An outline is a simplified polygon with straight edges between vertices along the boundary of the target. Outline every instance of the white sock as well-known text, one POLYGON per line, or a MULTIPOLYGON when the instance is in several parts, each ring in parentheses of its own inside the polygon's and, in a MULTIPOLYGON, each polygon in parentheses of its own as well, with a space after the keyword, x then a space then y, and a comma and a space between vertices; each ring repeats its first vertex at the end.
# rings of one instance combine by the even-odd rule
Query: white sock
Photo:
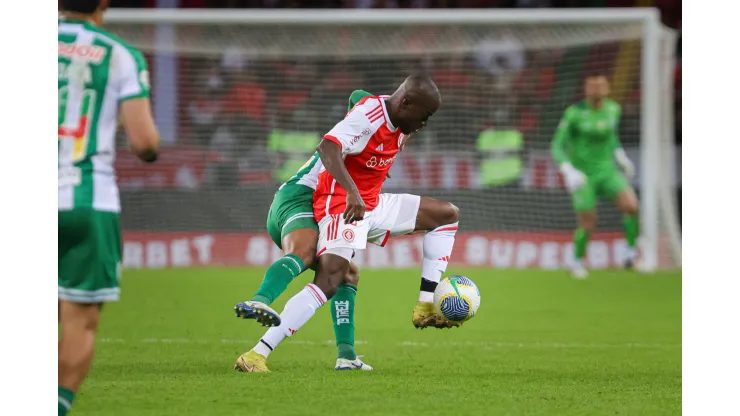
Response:
POLYGON ((442 275, 446 270, 454 244, 456 234, 458 227, 458 222, 441 226, 425 234, 423 244, 422 278, 419 299, 420 302, 432 302, 434 290, 441 279, 442 275))
POLYGON ((308 322, 318 309, 325 303, 327 299, 324 293, 315 284, 308 284, 304 289, 290 299, 286 304, 281 316, 281 326, 270 328, 254 348, 254 351, 266 357, 287 337, 291 336, 299 329, 308 322))

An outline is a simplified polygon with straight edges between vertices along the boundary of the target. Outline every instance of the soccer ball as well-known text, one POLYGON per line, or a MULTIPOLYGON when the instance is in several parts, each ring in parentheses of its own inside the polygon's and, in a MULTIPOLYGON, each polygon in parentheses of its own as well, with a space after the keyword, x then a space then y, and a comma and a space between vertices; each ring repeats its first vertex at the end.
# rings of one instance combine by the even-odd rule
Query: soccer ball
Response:
POLYGON ((462 276, 450 276, 443 279, 438 285, 434 293, 434 303, 438 313, 448 320, 456 322, 463 322, 468 320, 474 316, 480 304, 480 294, 479 290, 473 281, 466 277, 462 276))

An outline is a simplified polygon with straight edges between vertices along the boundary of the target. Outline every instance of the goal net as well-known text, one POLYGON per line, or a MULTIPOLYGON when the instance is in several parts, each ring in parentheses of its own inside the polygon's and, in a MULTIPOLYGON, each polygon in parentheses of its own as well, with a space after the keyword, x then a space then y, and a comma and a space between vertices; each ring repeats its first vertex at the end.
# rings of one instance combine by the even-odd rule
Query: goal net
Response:
MULTIPOLYGON (((125 136, 121 134, 117 168, 123 203, 124 261, 126 268, 217 265, 267 265, 280 255, 265 232, 265 219, 275 190, 309 158, 324 133, 345 116, 349 94, 357 88, 377 94, 391 94, 410 72, 422 68, 432 75, 444 97, 441 109, 398 157, 384 188, 384 192, 409 192, 451 201, 461 209, 461 229, 451 261, 460 265, 506 268, 562 268, 572 260, 571 237, 575 224, 571 201, 549 152, 549 145, 564 108, 581 99, 584 76, 599 72, 611 78, 613 97, 623 106, 620 140, 640 171, 633 183, 641 196, 646 137, 644 116, 644 64, 640 55, 646 34, 643 21, 574 20, 568 21, 500 19, 425 23, 421 12, 406 12, 418 17, 413 23, 381 13, 306 13, 288 18, 274 12, 264 19, 250 11, 198 12, 160 11, 112 13, 105 27, 144 52, 150 66, 154 112, 164 145, 159 163, 145 167, 125 150, 125 136)), ((660 195, 648 220, 660 222, 655 242, 660 267, 674 267, 680 263, 680 239, 674 211, 675 163, 672 155, 670 84, 648 86, 660 91, 659 114, 654 114, 660 157, 650 163, 661 173, 653 183, 660 195)), ((619 266, 626 252, 621 217, 607 200, 598 205, 598 230, 588 249, 587 262, 595 269, 619 266)), ((421 263, 421 236, 412 236, 391 241, 385 249, 370 247, 356 259, 364 267, 405 267, 421 263)), ((673 63, 669 36, 663 35, 659 63, 665 72, 673 63)))

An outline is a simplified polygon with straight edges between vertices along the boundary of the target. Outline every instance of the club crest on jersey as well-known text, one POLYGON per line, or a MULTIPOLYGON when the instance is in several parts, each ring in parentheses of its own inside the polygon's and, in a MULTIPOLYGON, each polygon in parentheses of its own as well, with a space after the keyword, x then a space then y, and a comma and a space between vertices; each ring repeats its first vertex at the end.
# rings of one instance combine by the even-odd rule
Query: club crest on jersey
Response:
POLYGON ((107 52, 105 48, 93 45, 80 45, 72 43, 58 42, 58 54, 59 56, 71 59, 76 58, 97 64, 101 63, 106 55, 107 52))
POLYGON ((343 238, 348 242, 353 242, 355 237, 355 236, 353 231, 349 229, 345 229, 342 234, 343 238))

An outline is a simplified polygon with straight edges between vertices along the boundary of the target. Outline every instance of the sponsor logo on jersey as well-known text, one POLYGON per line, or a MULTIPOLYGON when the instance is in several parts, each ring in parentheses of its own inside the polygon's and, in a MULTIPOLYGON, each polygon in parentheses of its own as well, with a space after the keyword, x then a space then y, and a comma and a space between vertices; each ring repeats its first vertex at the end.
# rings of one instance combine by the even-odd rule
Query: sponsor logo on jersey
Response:
POLYGON ((356 143, 364 137, 372 134, 372 130, 369 128, 365 128, 361 133, 353 137, 351 141, 350 145, 352 145, 356 143))
POLYGON ((384 147, 382 143, 376 148, 376 151, 383 151, 384 149, 384 147))
POLYGON ((353 242, 355 237, 354 233, 353 231, 349 229, 345 229, 342 234, 344 239, 348 242, 353 242))
POLYGON ((391 157, 386 159, 381 158, 377 158, 373 156, 366 162, 366 166, 369 168, 381 167, 390 166, 394 161, 395 157, 391 157))
POLYGON ((58 42, 58 55, 67 58, 72 59, 76 58, 97 64, 101 63, 106 55, 107 51, 105 48, 93 45, 80 45, 72 43, 58 42))

